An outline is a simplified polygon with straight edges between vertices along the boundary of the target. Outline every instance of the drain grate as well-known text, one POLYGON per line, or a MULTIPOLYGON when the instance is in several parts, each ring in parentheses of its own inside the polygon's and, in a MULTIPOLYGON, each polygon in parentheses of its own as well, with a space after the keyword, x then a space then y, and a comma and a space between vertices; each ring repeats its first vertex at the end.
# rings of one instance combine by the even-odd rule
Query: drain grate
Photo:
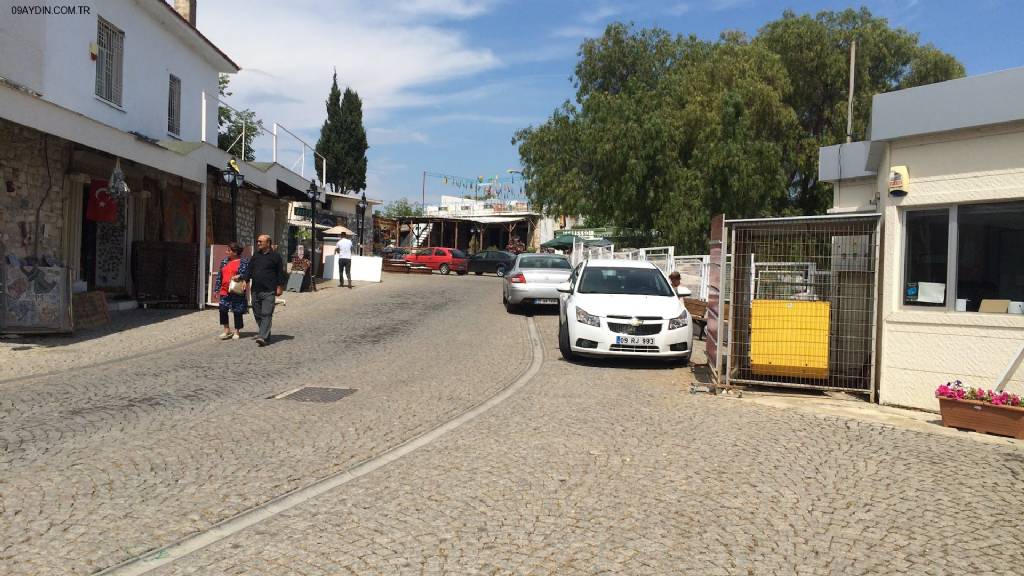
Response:
POLYGON ((325 403, 335 402, 353 394, 357 389, 327 388, 329 387, 305 387, 283 397, 283 399, 293 400, 302 402, 325 403))

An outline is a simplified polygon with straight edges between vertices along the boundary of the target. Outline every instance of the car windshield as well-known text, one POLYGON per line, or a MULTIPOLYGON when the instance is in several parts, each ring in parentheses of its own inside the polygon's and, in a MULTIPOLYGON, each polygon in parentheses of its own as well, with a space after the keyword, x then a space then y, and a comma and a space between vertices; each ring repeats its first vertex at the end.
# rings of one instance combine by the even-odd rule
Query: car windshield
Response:
POLYGON ((524 269, 558 269, 571 270, 571 266, 567 259, 563 258, 547 256, 532 256, 521 258, 518 267, 524 269))
POLYGON ((452 257, 457 258, 463 259, 467 257, 466 256, 465 253, 460 250, 456 249, 452 249, 450 250, 452 257))
POLYGON ((646 268, 590 267, 586 267, 583 272, 579 290, 580 293, 645 295, 654 296, 674 296, 673 290, 659 270, 646 268))

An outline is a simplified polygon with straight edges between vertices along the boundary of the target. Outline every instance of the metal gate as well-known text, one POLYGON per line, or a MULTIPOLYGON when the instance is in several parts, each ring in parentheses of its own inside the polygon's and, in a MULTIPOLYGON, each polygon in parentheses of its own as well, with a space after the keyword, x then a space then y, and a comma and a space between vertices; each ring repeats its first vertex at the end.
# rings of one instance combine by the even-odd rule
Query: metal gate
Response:
POLYGON ((727 359, 725 373, 726 384, 775 386, 847 391, 875 396, 875 352, 879 219, 877 214, 726 221, 733 270, 727 359))

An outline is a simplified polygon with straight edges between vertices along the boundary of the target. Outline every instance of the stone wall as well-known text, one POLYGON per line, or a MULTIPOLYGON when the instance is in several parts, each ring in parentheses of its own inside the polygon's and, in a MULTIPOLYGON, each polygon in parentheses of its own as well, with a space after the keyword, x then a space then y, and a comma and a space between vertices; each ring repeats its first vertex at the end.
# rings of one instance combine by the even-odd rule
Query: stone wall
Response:
POLYGON ((64 178, 71 151, 71 143, 54 136, 47 136, 33 129, 0 119, 0 254, 20 257, 31 256, 36 233, 36 211, 41 205, 39 225, 39 255, 59 259, 62 251, 63 214, 65 197, 64 178), (46 193, 48 183, 51 191, 46 193), (47 147, 44 154, 44 141, 47 147))

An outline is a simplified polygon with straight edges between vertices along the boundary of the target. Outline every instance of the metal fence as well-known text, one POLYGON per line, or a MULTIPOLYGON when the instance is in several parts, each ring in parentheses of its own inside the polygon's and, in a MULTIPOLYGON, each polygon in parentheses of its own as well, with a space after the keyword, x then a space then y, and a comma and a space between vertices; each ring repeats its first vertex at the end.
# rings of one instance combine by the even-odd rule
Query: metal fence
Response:
POLYGON ((681 285, 687 287, 691 292, 693 297, 704 301, 708 301, 708 290, 710 259, 709 255, 674 256, 672 269, 680 274, 681 285))
POLYGON ((726 374, 726 383, 838 390, 874 395, 875 297, 877 292, 878 216, 870 216, 818 217, 727 221, 733 268, 729 341, 726 374))

